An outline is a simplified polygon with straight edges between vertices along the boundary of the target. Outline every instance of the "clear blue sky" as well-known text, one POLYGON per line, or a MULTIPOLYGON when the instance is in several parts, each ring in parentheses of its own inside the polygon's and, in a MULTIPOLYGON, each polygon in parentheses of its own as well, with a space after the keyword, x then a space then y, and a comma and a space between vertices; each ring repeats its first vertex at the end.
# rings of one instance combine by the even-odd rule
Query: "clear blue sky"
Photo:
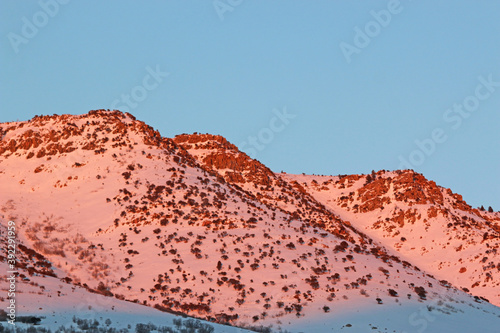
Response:
POLYGON ((401 158, 428 178, 461 194, 473 206, 490 205, 500 210, 500 85, 500 48, 500 1, 266 1, 234 0, 206 1, 89 1, 48 0, 34 1, 1 0, 0 5, 0 121, 27 120, 38 114, 81 114, 93 109, 128 108, 132 114, 156 128, 165 136, 195 132, 221 134, 274 170, 292 173, 337 174, 366 173, 381 169, 392 170, 402 167, 401 158), (289 116, 283 120, 276 116, 285 110, 289 116))

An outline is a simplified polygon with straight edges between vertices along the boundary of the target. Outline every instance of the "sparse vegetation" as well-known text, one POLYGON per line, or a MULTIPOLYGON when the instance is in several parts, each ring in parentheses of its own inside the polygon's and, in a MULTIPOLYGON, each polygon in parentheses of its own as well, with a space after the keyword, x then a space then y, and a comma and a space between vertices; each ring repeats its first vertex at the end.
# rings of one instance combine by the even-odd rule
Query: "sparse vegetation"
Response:
MULTIPOLYGON (((342 175, 338 177, 281 177, 238 151, 222 137, 206 135, 184 135, 173 140, 160 137, 154 130, 137 123, 110 122, 100 126, 102 113, 96 112, 87 124, 75 126, 87 152, 66 164, 71 176, 61 166, 60 173, 66 175, 50 188, 57 198, 60 189, 78 185, 77 195, 88 194, 80 184, 87 181, 99 185, 96 202, 110 211, 109 219, 101 222, 85 236, 71 234, 82 222, 75 213, 76 222, 64 217, 42 215, 27 222, 23 229, 28 243, 18 245, 25 276, 19 276, 27 283, 41 275, 55 276, 55 272, 68 272, 68 277, 59 277, 60 283, 80 285, 95 293, 130 301, 172 313, 183 313, 220 323, 238 324, 245 321, 259 323, 265 318, 302 316, 310 310, 327 313, 354 296, 375 304, 398 302, 416 295, 421 303, 429 295, 425 287, 437 292, 455 286, 443 280, 439 282, 429 275, 429 265, 421 270, 387 251, 383 239, 394 240, 396 246, 422 255, 461 242, 452 252, 471 253, 472 246, 482 246, 484 250, 475 257, 464 258, 455 268, 461 278, 467 278, 478 268, 466 260, 473 258, 485 279, 471 281, 470 289, 488 287, 496 280, 500 264, 496 259, 497 223, 485 209, 471 211, 459 196, 436 186, 414 172, 399 171, 388 174, 381 171, 365 175, 342 175), (331 212, 331 207, 357 214, 373 212, 373 224, 365 230, 382 234, 381 242, 377 242, 331 212), (419 229, 442 223, 449 239, 440 244, 432 239, 424 246, 412 250, 419 229), (94 153, 102 160, 111 159, 111 164, 92 171, 94 153), (143 142, 126 134, 139 130, 146 135, 143 142), (152 275, 144 268, 150 258, 156 271, 152 275), (320 198, 328 198, 327 202, 316 200, 315 193, 323 192, 320 198), (119 185, 110 188, 110 179, 119 185), (418 230, 409 234, 408 227, 418 230), (416 288, 412 281, 423 286, 416 288), (198 148, 203 157, 196 155, 198 148)), ((56 169, 44 160, 61 154, 58 148, 45 146, 27 154, 30 177, 45 177, 56 169)), ((85 327, 89 330, 111 329, 112 324, 80 321, 73 326, 75 330, 85 327)), ((166 332, 205 332, 190 324, 181 323, 162 329, 166 332)), ((0 142, 1 155, 15 149, 23 150, 21 140, 17 139, 5 147, 6 143, 0 142)), ((139 324, 135 331, 145 332, 159 329, 151 324, 139 324)), ((30 179, 15 181, 28 188, 30 179)), ((49 135, 52 139, 62 136, 57 130, 49 135)), ((257 326, 253 329, 267 332, 269 328, 257 326)), ((82 208, 76 204, 72 209, 80 214, 82 208)), ((10 208, 4 212, 22 210, 10 208)))

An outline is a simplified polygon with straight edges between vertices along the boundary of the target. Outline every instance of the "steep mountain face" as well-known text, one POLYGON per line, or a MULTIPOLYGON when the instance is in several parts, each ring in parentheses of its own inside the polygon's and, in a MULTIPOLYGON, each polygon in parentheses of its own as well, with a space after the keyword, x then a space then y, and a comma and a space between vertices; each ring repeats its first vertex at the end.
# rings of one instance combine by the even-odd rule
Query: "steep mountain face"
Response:
POLYGON ((307 193, 301 185, 294 181, 289 182, 274 173, 259 161, 252 159, 233 145, 227 142, 223 137, 206 134, 198 134, 188 135, 184 134, 175 137, 174 141, 189 152, 193 157, 206 167, 222 176, 225 181, 234 187, 243 189, 247 194, 263 203, 271 209, 277 209, 290 215, 292 219, 300 220, 310 225, 329 232, 343 239, 364 244, 371 240, 351 227, 350 223, 343 221, 307 193))
MULTIPOLYGON (((478 302, 453 286, 470 288, 470 292, 496 301, 498 267, 490 264, 496 260, 499 216, 471 209, 457 196, 411 172, 377 173, 368 183, 367 176, 325 177, 276 174, 260 163, 250 158, 220 136, 194 134, 165 138, 152 128, 130 115, 115 111, 97 110, 84 115, 43 116, 24 122, 0 124, 0 209, 2 213, 0 235, 4 244, 7 220, 15 221, 17 228, 20 283, 38 286, 37 293, 51 295, 48 279, 59 278, 61 282, 120 300, 128 300, 164 311, 175 311, 221 323, 237 325, 273 324, 293 331, 297 321, 322 322, 333 316, 339 308, 388 305, 412 307, 425 302, 443 303, 478 302), (454 280, 450 272, 454 272, 463 280, 454 280), (439 236, 430 241, 426 233, 439 236), (465 271, 455 272, 463 266, 465 271)), ((495 318, 496 308, 486 310, 495 318)))
POLYGON ((445 280, 453 285, 473 294, 487 298, 494 304, 500 305, 500 216, 498 212, 491 213, 474 209, 464 202, 461 196, 426 179, 422 175, 409 170, 390 172, 381 171, 368 175, 356 175, 333 177, 313 176, 281 175, 291 181, 297 181, 315 198, 344 219, 351 221, 354 226, 396 253, 404 260, 408 260, 440 280, 445 280))
POLYGON ((252 159, 245 154, 239 151, 237 147, 230 143, 224 138, 218 135, 204 134, 184 134, 174 137, 174 142, 186 149, 199 161, 208 168, 218 172, 223 176, 226 181, 236 184, 245 184, 250 183, 256 186, 268 186, 272 184, 272 180, 276 178, 273 172, 262 164, 252 159))

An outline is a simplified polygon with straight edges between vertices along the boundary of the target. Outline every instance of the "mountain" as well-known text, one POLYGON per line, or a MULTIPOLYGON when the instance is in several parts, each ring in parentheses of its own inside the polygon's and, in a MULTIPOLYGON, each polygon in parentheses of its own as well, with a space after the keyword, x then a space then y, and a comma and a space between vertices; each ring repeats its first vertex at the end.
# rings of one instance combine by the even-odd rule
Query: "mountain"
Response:
MULTIPOLYGON (((207 320, 217 332, 235 332, 233 325, 253 330, 301 332, 347 329, 354 331, 416 330, 424 327, 442 332, 443 328, 468 327, 492 332, 500 317, 498 286, 498 238, 500 215, 470 208, 459 196, 411 171, 380 172, 369 175, 317 176, 278 174, 248 156, 221 136, 205 134, 180 135, 169 139, 131 115, 117 111, 96 110, 83 115, 37 116, 29 121, 0 124, 0 199, 2 244, 7 244, 9 221, 16 225, 19 315, 45 316, 39 324, 57 329, 56 322, 72 321, 72 315, 80 312, 105 321, 105 312, 118 329, 127 330, 126 322, 138 324, 138 317, 163 318, 173 324, 177 314, 207 320), (95 308, 96 298, 101 304, 99 312, 95 308), (88 296, 94 301, 80 302, 88 296)), ((2 272, 8 272, 7 255, 2 255, 2 272)), ((6 293, 9 288, 5 274, 1 289, 6 293)))
POLYGON ((463 199, 461 195, 454 193, 449 189, 438 186, 433 181, 429 181, 422 175, 409 170, 391 172, 381 171, 372 174, 331 177, 313 176, 281 175, 286 179, 299 182, 313 197, 343 218, 350 221, 354 226, 382 244, 403 259, 408 260, 420 268, 438 278, 475 295, 487 298, 492 304, 500 305, 500 213, 483 211, 471 207, 463 199))

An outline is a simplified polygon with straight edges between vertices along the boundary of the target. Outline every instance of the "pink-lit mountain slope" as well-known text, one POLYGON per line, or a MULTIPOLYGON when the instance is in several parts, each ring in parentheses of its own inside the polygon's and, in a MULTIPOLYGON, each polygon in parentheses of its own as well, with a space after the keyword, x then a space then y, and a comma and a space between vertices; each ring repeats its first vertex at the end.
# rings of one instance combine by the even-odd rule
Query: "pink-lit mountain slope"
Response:
MULTIPOLYGON (((486 330, 499 321, 500 309, 455 287, 467 286, 472 294, 486 297, 495 302, 496 266, 488 271, 483 270, 496 255, 498 214, 460 210, 467 205, 442 189, 425 195, 427 201, 413 204, 421 177, 410 172, 379 173, 373 182, 364 186, 363 176, 333 177, 297 176, 274 173, 262 164, 250 158, 220 136, 194 134, 165 138, 152 128, 130 115, 115 111, 97 110, 84 115, 43 116, 24 122, 0 123, 0 209, 3 215, 0 235, 5 244, 5 226, 9 219, 17 225, 19 269, 24 285, 36 285, 36 292, 22 294, 25 299, 46 297, 44 308, 56 308, 54 279, 58 279, 62 296, 72 287, 79 292, 98 293, 116 302, 130 301, 166 312, 177 312, 207 320, 239 326, 272 325, 275 331, 307 332, 313 326, 317 332, 340 329, 359 313, 359 329, 411 330, 419 327, 420 308, 443 315, 436 331, 449 324, 475 325, 486 330), (377 187, 372 199, 380 203, 380 208, 364 209, 368 194, 361 190, 386 179, 391 174, 393 179, 387 201, 377 187), (411 223, 412 209, 417 209, 422 218, 411 223), (428 235, 446 235, 450 238, 444 249, 444 238, 432 239, 428 235), (441 266, 424 262, 430 258, 442 261, 441 266), (456 221, 467 225, 454 228, 447 225, 456 221), (468 279, 454 281, 451 272, 468 279), (404 318, 398 321, 390 320, 395 312, 404 318), (468 282, 482 281, 474 289, 468 282), (452 270, 464 266, 464 273, 452 270), (470 237, 459 242, 457 237, 470 237)), ((38 310, 25 306, 27 312, 38 310)), ((2 289, 7 288, 4 275, 2 289)))
POLYGON ((344 225, 351 225, 388 249, 390 253, 423 268, 437 278, 474 294, 487 298, 495 304, 500 305, 500 258, 498 253, 500 234, 500 214, 473 209, 463 201, 462 197, 427 180, 421 175, 409 170, 390 172, 381 171, 368 175, 352 175, 341 177, 275 174, 263 165, 247 156, 220 136, 196 135, 178 135, 174 140, 207 166, 218 170, 228 182, 241 186, 256 196, 305 220, 315 222, 328 220, 328 212, 337 220, 340 216, 344 225))
POLYGON ((353 175, 340 177, 308 176, 281 174, 284 179, 298 182, 316 199, 341 218, 350 221, 352 225, 398 255, 402 260, 406 260, 440 280, 446 280, 451 284, 473 294, 487 298, 494 304, 500 305, 500 213, 483 211, 471 207, 459 195, 428 180, 422 175, 409 170, 390 172, 381 171, 367 175, 353 175))

